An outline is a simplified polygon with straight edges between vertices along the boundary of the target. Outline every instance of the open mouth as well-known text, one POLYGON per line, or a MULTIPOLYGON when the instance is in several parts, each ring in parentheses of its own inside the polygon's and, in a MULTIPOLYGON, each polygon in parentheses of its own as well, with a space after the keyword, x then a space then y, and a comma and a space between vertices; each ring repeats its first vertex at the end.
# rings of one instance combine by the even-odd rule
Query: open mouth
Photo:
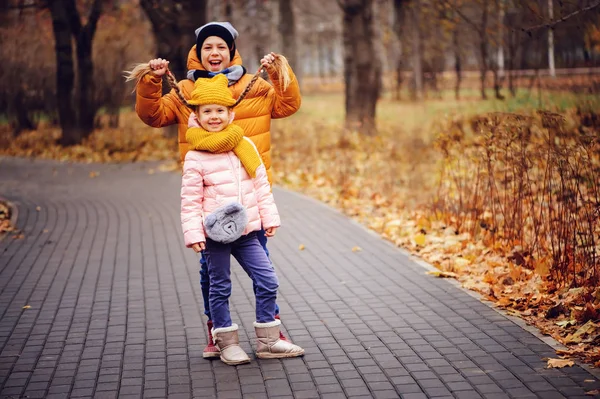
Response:
POLYGON ((220 67, 221 63, 221 61, 219 60, 212 60, 214 61, 210 61, 209 63, 211 67, 212 68, 216 68, 220 67))

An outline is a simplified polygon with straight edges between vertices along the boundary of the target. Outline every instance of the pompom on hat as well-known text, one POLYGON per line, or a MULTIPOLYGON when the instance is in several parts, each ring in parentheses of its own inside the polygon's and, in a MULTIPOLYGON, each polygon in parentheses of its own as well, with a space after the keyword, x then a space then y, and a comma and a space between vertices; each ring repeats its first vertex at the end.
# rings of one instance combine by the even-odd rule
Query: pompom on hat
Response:
POLYGON ((199 61, 201 59, 201 49, 204 42, 209 36, 216 36, 222 38, 226 43, 230 52, 230 60, 234 59, 236 48, 235 41, 239 35, 237 30, 228 22, 210 22, 200 27, 195 30, 196 40, 196 50, 199 61))
POLYGON ((228 88, 228 80, 226 76, 222 74, 219 74, 209 79, 200 79, 196 80, 194 89, 191 94, 191 98, 187 102, 188 104, 193 106, 214 104, 229 107, 233 106, 236 102, 228 88))

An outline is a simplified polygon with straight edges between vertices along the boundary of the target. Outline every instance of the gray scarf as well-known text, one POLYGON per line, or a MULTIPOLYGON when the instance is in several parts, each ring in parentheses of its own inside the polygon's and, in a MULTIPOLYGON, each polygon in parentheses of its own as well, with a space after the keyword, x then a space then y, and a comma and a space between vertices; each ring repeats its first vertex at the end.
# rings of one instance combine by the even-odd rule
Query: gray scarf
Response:
POLYGON ((211 72, 204 70, 196 69, 188 70, 187 74, 187 78, 190 80, 195 81, 200 78, 211 78, 219 74, 223 74, 227 77, 229 82, 228 85, 230 86, 234 84, 246 73, 246 69, 240 65, 233 65, 221 71, 217 72, 211 72))

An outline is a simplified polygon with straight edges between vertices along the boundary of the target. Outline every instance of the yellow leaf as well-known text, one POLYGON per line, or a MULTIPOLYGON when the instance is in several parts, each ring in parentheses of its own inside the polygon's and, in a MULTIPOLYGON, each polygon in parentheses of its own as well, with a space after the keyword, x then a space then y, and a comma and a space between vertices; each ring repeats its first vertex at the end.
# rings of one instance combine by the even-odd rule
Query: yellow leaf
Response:
POLYGON ((596 330, 597 326, 592 322, 594 321, 590 320, 578 329, 575 333, 568 335, 565 339, 565 343, 568 344, 577 343, 581 343, 583 339, 586 335, 590 334, 596 330))
POLYGON ((153 175, 155 172, 155 170, 153 169, 149 169, 148 172, 148 174, 153 175))
POLYGON ((562 359, 550 358, 549 360, 548 358, 547 368, 557 368, 570 367, 574 366, 574 362, 571 360, 566 359, 562 359))
POLYGON ((594 396, 600 394, 600 390, 591 390, 593 391, 588 391, 584 393, 587 395, 594 396))
POLYGON ((305 245, 304 244, 300 244, 298 249, 302 251, 303 250, 305 249, 305 245))
POLYGON ((92 171, 89 173, 89 177, 92 178, 94 178, 98 176, 99 176, 100 173, 96 171, 92 171))
POLYGON ((469 265, 471 262, 465 258, 459 257, 460 258, 455 258, 454 261, 455 265, 460 268, 463 268, 469 265))
POLYGON ((23 305, 23 309, 29 309, 32 307, 29 305, 25 305, 24 307, 23 305))
POLYGON ((352 252, 358 252, 362 251, 362 248, 358 246, 355 246, 352 248, 352 252))
POLYGON ((571 325, 576 325, 576 320, 564 320, 562 321, 556 322, 556 326, 557 325, 563 328, 567 327, 571 325))
POLYGON ((50 231, 48 229, 44 229, 43 232, 43 233, 47 233, 50 231))
POLYGON ((36 211, 40 212, 41 211, 41 207, 39 206, 38 206, 34 209, 36 209, 36 211))
POLYGON ((438 270, 430 270, 432 271, 427 271, 426 274, 432 275, 437 277, 446 278, 456 278, 458 275, 456 273, 438 270))
POLYGON ((413 238, 415 245, 422 246, 424 246, 426 241, 426 238, 424 234, 418 233, 420 234, 416 234, 413 238))

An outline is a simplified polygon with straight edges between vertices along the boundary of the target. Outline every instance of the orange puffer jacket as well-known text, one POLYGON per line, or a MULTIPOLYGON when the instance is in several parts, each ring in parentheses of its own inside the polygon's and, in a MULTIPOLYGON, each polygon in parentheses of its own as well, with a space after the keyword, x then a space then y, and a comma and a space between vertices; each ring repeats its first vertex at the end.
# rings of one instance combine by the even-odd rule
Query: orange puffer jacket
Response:
MULTIPOLYGON (((278 77, 275 72, 269 75, 273 85, 259 78, 250 91, 235 109, 235 119, 233 123, 241 127, 244 131, 245 135, 253 141, 260 153, 266 168, 269 180, 272 184, 271 161, 270 149, 271 145, 270 125, 272 118, 282 118, 292 115, 300 108, 301 98, 298 82, 291 68, 289 70, 291 82, 285 92, 278 86, 278 77)), ((188 145, 185 138, 189 116, 192 111, 181 102, 174 90, 162 96, 162 78, 147 73, 139 82, 136 88, 136 111, 141 120, 148 125, 157 128, 177 123, 180 155, 182 162, 188 150, 188 145)), ((246 73, 239 81, 229 87, 234 98, 238 98, 254 76, 246 73)), ((188 69, 205 69, 198 59, 194 45, 189 53, 187 65, 188 69)), ((185 98, 190 98, 190 93, 194 88, 194 84, 191 80, 185 79, 178 84, 185 98)), ((237 51, 231 65, 242 65, 242 60, 237 51)))

